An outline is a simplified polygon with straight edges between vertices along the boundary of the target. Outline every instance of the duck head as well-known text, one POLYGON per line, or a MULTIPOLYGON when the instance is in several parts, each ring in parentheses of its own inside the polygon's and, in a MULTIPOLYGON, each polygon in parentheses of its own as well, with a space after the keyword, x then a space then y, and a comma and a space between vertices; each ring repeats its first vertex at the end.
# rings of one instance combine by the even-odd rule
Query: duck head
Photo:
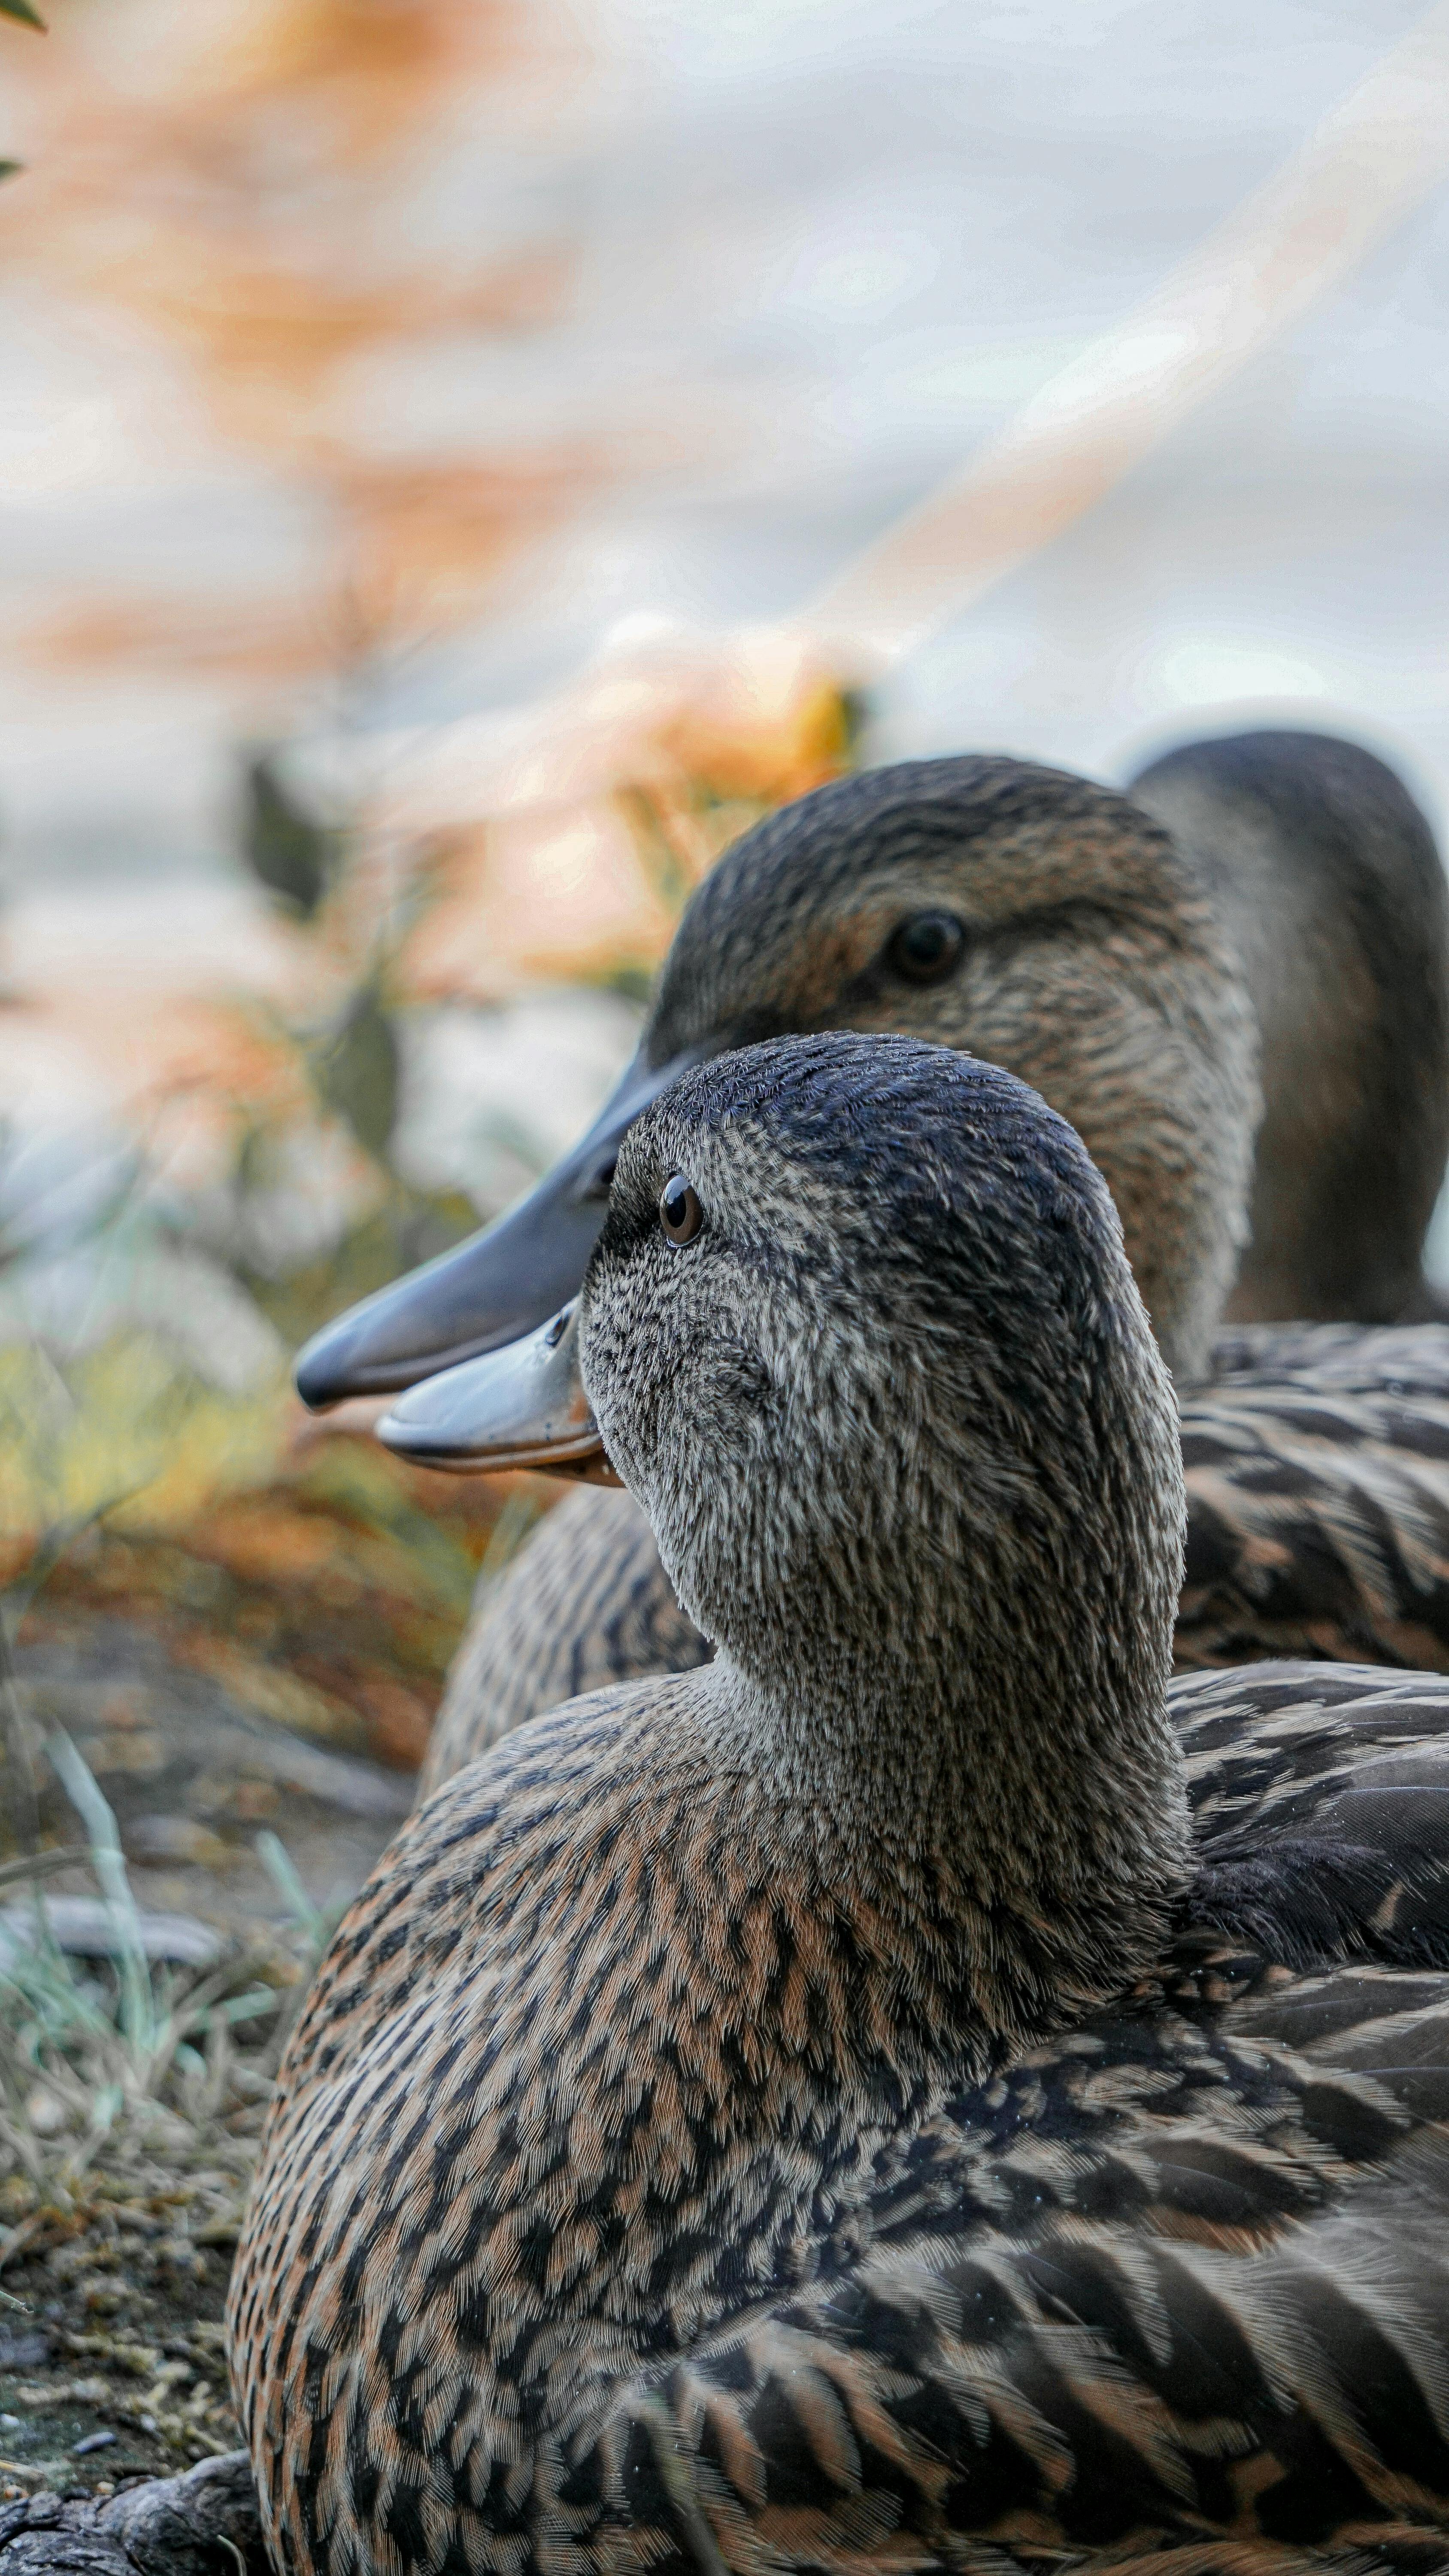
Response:
POLYGON ((1083 1138, 1121 1213, 1130 1260, 1169 1364, 1183 1376, 1200 1373, 1243 1243, 1258 1099, 1253 1022, 1239 968, 1200 886, 1165 831, 1123 796, 1067 774, 1002 757, 902 764, 829 785, 762 822, 731 849, 690 900, 666 961, 638 1054, 590 1133, 526 1200, 481 1235, 353 1309, 312 1340, 298 1362, 298 1386, 309 1404, 395 1389, 514 1339, 553 1313, 576 1288, 602 1224, 622 1135, 683 1070, 752 1041, 832 1029, 909 1034, 1001 1064, 1037 1088, 1083 1138))
MULTIPOLYGON (((908 1038, 834 1034, 753 1046, 688 1072, 635 1122, 621 1145, 604 1225, 567 1327, 551 1344, 560 1410, 570 1380, 578 1400, 564 1437, 578 1444, 583 1419, 649 1517, 678 1600, 717 1646, 721 1721, 748 1729, 748 1761, 834 1805, 874 1792, 897 1803, 951 1796, 979 1809, 988 1750, 1001 1833, 1012 1836, 1011 1789, 1039 1804, 1060 1787, 1047 1739, 1110 1741, 1113 1810, 1139 1791, 1168 1877, 1185 1850, 1175 1744, 1164 1712, 1185 1513, 1174 1395, 1122 1248, 1121 1226, 1106 1187, 1071 1129, 1010 1074, 908 1038)), ((382 1428, 391 1445, 436 1460, 440 1438, 470 1438, 476 1465, 517 1441, 517 1360, 510 1350, 482 1357, 407 1393, 382 1428)))

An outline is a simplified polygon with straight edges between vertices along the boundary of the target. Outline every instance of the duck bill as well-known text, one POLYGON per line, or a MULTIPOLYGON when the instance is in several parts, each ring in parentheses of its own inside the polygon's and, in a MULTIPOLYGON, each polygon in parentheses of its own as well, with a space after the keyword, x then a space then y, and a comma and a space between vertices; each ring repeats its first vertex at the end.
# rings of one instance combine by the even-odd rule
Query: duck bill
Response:
POLYGON ((465 1474, 530 1469, 616 1486, 621 1482, 608 1460, 578 1369, 577 1304, 571 1304, 544 1326, 504 1347, 432 1376, 407 1391, 377 1426, 377 1437, 393 1451, 418 1464, 465 1474))
POLYGON ((719 1049, 707 1043, 652 1068, 637 1054, 590 1130, 525 1199, 484 1231, 356 1305, 323 1329, 304 1347, 296 1363, 296 1386, 305 1403, 315 1411, 358 1396, 390 1394, 527 1335, 577 1293, 607 1209, 609 1181, 620 1142, 631 1123, 685 1068, 719 1049))

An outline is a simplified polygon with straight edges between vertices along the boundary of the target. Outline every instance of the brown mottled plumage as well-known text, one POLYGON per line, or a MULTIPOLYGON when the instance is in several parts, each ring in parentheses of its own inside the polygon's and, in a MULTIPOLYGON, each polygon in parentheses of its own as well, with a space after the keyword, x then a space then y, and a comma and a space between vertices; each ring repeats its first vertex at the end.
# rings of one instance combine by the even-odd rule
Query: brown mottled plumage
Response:
POLYGON ((1436 1670, 1449 1665, 1449 1328, 1426 1325, 1362 1331, 1345 1325, 1243 1327, 1215 1344, 1211 1384, 1182 1392, 1181 1419, 1189 1502, 1187 1569, 1177 1626, 1176 1657, 1183 1667, 1227 1663, 1258 1655, 1318 1655, 1436 1670))
MULTIPOLYGON (((1193 861, 1123 797, 1020 762, 972 760, 910 764, 841 783, 774 816, 730 852, 685 911, 641 1050, 658 1063, 724 1029, 738 1037, 825 1025, 902 1028, 1004 1063, 1075 1124, 1114 1192, 1135 1274, 1180 1387, 1188 1472, 1188 1577, 1176 1642, 1183 1666, 1303 1653, 1437 1668, 1449 1660, 1449 1332, 1309 1338, 1240 1331, 1211 1346, 1241 1239, 1257 1098, 1249 1040, 1256 1015, 1266 1061, 1265 1160, 1255 1170, 1247 1309, 1273 1313, 1273 1293, 1331 1313, 1333 1293, 1363 1296, 1365 1317, 1426 1305, 1417 1247, 1443 1162, 1449 1103, 1444 891, 1428 828, 1389 771, 1350 744, 1277 734, 1194 746, 1148 770, 1139 786, 1193 861), (922 986, 889 969, 891 927, 939 905, 966 925, 957 969, 922 986), (1363 1175, 1375 1128, 1389 1140, 1372 1190, 1363 1175), (1404 985, 1401 1017, 1388 1009, 1390 970, 1404 985), (1257 1010, 1246 1010, 1240 949, 1257 1010), (1230 940, 1207 910, 1209 886, 1230 940)), ((674 1602, 644 1519, 625 1496, 571 1496, 477 1607, 434 1729, 422 1783, 424 1795, 519 1722, 577 1692, 702 1661, 708 1649, 674 1602)))
MULTIPOLYGON (((1219 1337, 1208 1387, 1182 1390, 1179 1401, 1188 1508, 1186 1569, 1173 1644, 1178 1670, 1218 1667, 1261 1657, 1323 1657, 1436 1671, 1449 1660, 1449 1329, 1425 1326, 1370 1331, 1326 1324, 1307 1328, 1246 1327, 1219 1337)), ((627 1494, 582 1487, 550 1512, 510 1570, 481 1589, 435 1722, 420 1782, 421 1797, 539 1711, 630 1677, 694 1667, 712 1650, 674 1600, 646 1517, 627 1494)))
POLYGON ((275 2557, 288 2576, 457 2576, 469 2569, 994 2569, 1073 2563, 1211 2570, 1431 2568, 1449 2556, 1449 2152, 1449 1836, 1438 1794, 1449 1684, 1266 1666, 1167 1686, 1183 1515, 1173 1404, 1102 1185, 1072 1133, 1008 1076, 898 1040, 836 1036, 757 1047, 686 1076, 627 1136, 577 1325, 587 1390, 611 1457, 652 1515, 677 1594, 721 1646, 712 1666, 576 1702, 515 1734, 416 1813, 341 1926, 289 2046, 232 2282, 233 2369, 275 2557), (655 1213, 672 1172, 697 1188, 705 1223, 681 1250, 655 1213))

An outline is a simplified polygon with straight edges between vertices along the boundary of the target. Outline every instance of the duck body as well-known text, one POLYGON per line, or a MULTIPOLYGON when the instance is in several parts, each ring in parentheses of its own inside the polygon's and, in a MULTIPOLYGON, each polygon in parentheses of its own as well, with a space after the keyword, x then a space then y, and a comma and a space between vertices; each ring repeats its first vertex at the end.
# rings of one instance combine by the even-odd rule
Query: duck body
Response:
POLYGON ((1449 2300, 1442 2117, 1449 2085, 1449 1828, 1438 1823, 1449 1683, 1281 1666, 1168 1684, 1184 1507, 1171 1389, 1128 1273, 1108 1195, 1072 1133, 1007 1075, 900 1040, 829 1037, 750 1048, 679 1083, 630 1130, 579 1307, 575 1344, 601 1445, 653 1522, 676 1595, 719 1648, 710 1667, 602 1693, 520 1729, 418 1810, 342 1924, 288 2046, 232 2282, 233 2370, 275 2560, 288 2571, 1035 2565, 1089 2547, 1205 2570, 1349 2548, 1359 2569, 1440 2565, 1449 2528, 1449 2300))
MULTIPOLYGON (((974 1901, 945 1854, 881 1848, 878 1869, 822 1810, 779 1799, 717 1760, 711 1673, 649 1684, 627 1710, 594 1701, 554 1714, 429 1805, 391 1859, 386 1886, 335 1945, 287 2058, 285 2126, 269 2145, 245 2294, 232 2313, 241 2369, 268 2383, 269 2403, 246 2427, 301 2566, 346 2566, 412 2514, 425 2524, 440 2466, 468 2530, 531 2525, 540 2454, 593 2432, 634 2376, 796 2282, 848 2244, 879 2160, 934 2110, 957 2065, 985 2073, 971 1954, 958 1937, 959 1908, 974 1901), (310 2385, 320 2392, 305 2445, 296 2418, 310 2385), (358 2175, 368 2176, 365 2227, 356 2203, 358 2175)), ((1040 1961, 1039 1994, 1058 1969, 1079 1978, 1065 1923, 1040 1961)))
MULTIPOLYGON (((697 1697, 709 1677, 688 1675, 544 1716, 421 1810, 337 1942, 297 2029, 232 2323, 239 2370, 256 2374, 247 2430, 283 2568, 626 2565, 810 2565, 852 2546, 872 2564, 951 2565, 964 2536, 989 2534, 1009 2568, 1039 2552, 1249 2535, 1301 2548, 1350 2537, 1367 2566, 1435 2566, 1449 2539, 1442 2363, 1448 2350, 1449 1972, 1377 1963, 1285 1972, 1269 1953, 1202 1927, 1150 1989, 966 2083, 973 2050, 951 1868, 866 1871, 817 1816, 762 1800, 712 1762, 697 1697)), ((1246 1775, 1280 1777, 1285 1738, 1303 1770, 1294 1824, 1353 1813, 1353 1774, 1399 1773, 1449 1716, 1449 1691, 1361 1674, 1285 1666, 1257 1741, 1255 1686, 1180 1685, 1173 1700, 1220 1844, 1271 1866, 1246 1775)), ((1419 1942, 1449 1963, 1444 1888, 1419 1942)))

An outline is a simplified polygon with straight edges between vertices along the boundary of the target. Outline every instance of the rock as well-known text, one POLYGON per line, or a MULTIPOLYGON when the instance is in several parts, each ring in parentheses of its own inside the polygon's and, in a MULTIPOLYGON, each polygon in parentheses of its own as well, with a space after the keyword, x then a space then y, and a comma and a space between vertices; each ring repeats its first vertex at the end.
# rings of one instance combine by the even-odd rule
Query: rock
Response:
POLYGON ((181 2477, 136 2482, 102 2504, 45 2494, 0 2508, 0 2576, 270 2576, 247 2453, 237 2452, 206 2460, 181 2477))
POLYGON ((219 1835, 187 1816, 144 1812, 131 1818, 125 1840, 126 1859, 157 1866, 198 1866, 214 1870, 228 1868, 235 1855, 219 1835))

